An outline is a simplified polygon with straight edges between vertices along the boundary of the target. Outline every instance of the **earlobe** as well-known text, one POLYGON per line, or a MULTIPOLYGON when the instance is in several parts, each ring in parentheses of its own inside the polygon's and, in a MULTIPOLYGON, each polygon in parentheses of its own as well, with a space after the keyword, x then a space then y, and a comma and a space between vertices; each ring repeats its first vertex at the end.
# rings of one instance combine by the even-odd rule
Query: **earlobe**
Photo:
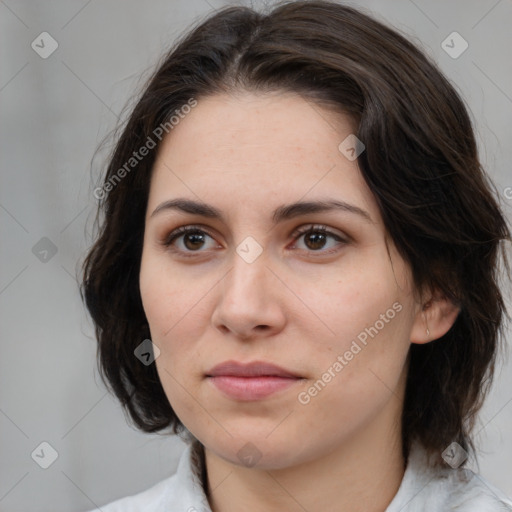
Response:
POLYGON ((453 303, 453 301, 441 295, 440 297, 432 298, 424 304, 420 311, 417 312, 411 332, 410 339, 411 343, 424 344, 438 339, 445 335, 451 328, 455 322, 460 311, 460 307, 453 303))

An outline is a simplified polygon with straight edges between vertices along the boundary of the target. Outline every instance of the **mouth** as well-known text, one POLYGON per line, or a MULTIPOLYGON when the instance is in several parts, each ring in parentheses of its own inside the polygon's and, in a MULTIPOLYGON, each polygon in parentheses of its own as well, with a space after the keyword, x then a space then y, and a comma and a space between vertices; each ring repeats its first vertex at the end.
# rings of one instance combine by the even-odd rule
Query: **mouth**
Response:
POLYGON ((240 363, 236 361, 227 361, 216 366, 206 373, 206 377, 215 387, 225 395, 232 399, 244 401, 249 401, 260 400, 280 391, 287 389, 303 380, 303 377, 293 372, 280 367, 271 363, 257 361, 246 364, 240 363))

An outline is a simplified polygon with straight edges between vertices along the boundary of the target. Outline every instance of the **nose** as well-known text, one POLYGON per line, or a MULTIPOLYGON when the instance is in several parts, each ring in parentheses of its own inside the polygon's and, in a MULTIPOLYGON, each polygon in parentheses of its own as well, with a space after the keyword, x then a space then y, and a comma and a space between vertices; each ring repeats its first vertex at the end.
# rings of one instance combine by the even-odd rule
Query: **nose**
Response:
POLYGON ((264 252, 255 260, 250 263, 244 260, 238 253, 234 253, 232 267, 219 284, 215 307, 212 317, 212 325, 225 334, 230 333, 238 338, 245 340, 270 336, 282 330, 286 320, 282 305, 281 297, 283 286, 268 265, 264 252))

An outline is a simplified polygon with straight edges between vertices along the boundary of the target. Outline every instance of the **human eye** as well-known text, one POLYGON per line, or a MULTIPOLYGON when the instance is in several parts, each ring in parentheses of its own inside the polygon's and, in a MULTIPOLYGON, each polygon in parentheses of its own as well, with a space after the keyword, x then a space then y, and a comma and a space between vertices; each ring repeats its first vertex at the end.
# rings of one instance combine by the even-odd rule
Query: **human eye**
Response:
POLYGON ((337 252, 344 246, 349 243, 348 237, 345 237, 333 232, 323 225, 310 225, 298 228, 292 235, 294 241, 304 237, 304 244, 308 253, 319 252, 319 256, 324 255, 329 255, 337 252), (329 239, 333 242, 328 250, 323 250, 327 244, 329 239))
MULTIPOLYGON (((210 235, 203 227, 191 225, 180 227, 171 232, 162 242, 163 245, 174 253, 178 253, 186 257, 194 256, 194 253, 203 253, 208 251, 200 249, 208 248, 207 239, 214 240, 212 235, 210 235)), ((210 248, 219 247, 219 245, 214 243, 215 244, 210 244, 210 248)))
MULTIPOLYGON (((309 225, 300 227, 291 235, 294 241, 293 249, 297 248, 310 254, 317 253, 313 256, 323 256, 332 254, 337 252, 345 245, 349 243, 349 238, 336 233, 332 231, 323 225, 309 225), (304 238, 303 247, 297 247, 297 240, 304 238), (328 241, 331 241, 330 248, 328 241)), ((185 257, 193 257, 216 248, 222 248, 219 244, 215 242, 213 235, 201 226, 193 225, 179 227, 167 235, 161 243, 172 252, 185 257), (208 240, 210 240, 210 244, 208 247, 208 240)))

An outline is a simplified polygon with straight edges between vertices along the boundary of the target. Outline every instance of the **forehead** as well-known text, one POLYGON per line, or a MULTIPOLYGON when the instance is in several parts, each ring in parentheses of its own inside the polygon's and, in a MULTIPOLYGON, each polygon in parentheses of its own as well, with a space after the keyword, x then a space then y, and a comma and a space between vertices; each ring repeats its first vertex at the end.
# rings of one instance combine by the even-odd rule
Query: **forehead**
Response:
POLYGON ((349 161, 338 149, 339 144, 355 130, 350 118, 291 93, 276 93, 268 94, 240 93, 236 95, 216 95, 199 99, 197 105, 175 125, 162 142, 153 171, 148 208, 153 208, 161 201, 180 196, 195 197, 207 202, 232 201, 243 207, 259 201, 259 206, 271 209, 273 204, 328 195, 357 203, 378 219, 375 202, 361 175, 356 161, 349 161))

